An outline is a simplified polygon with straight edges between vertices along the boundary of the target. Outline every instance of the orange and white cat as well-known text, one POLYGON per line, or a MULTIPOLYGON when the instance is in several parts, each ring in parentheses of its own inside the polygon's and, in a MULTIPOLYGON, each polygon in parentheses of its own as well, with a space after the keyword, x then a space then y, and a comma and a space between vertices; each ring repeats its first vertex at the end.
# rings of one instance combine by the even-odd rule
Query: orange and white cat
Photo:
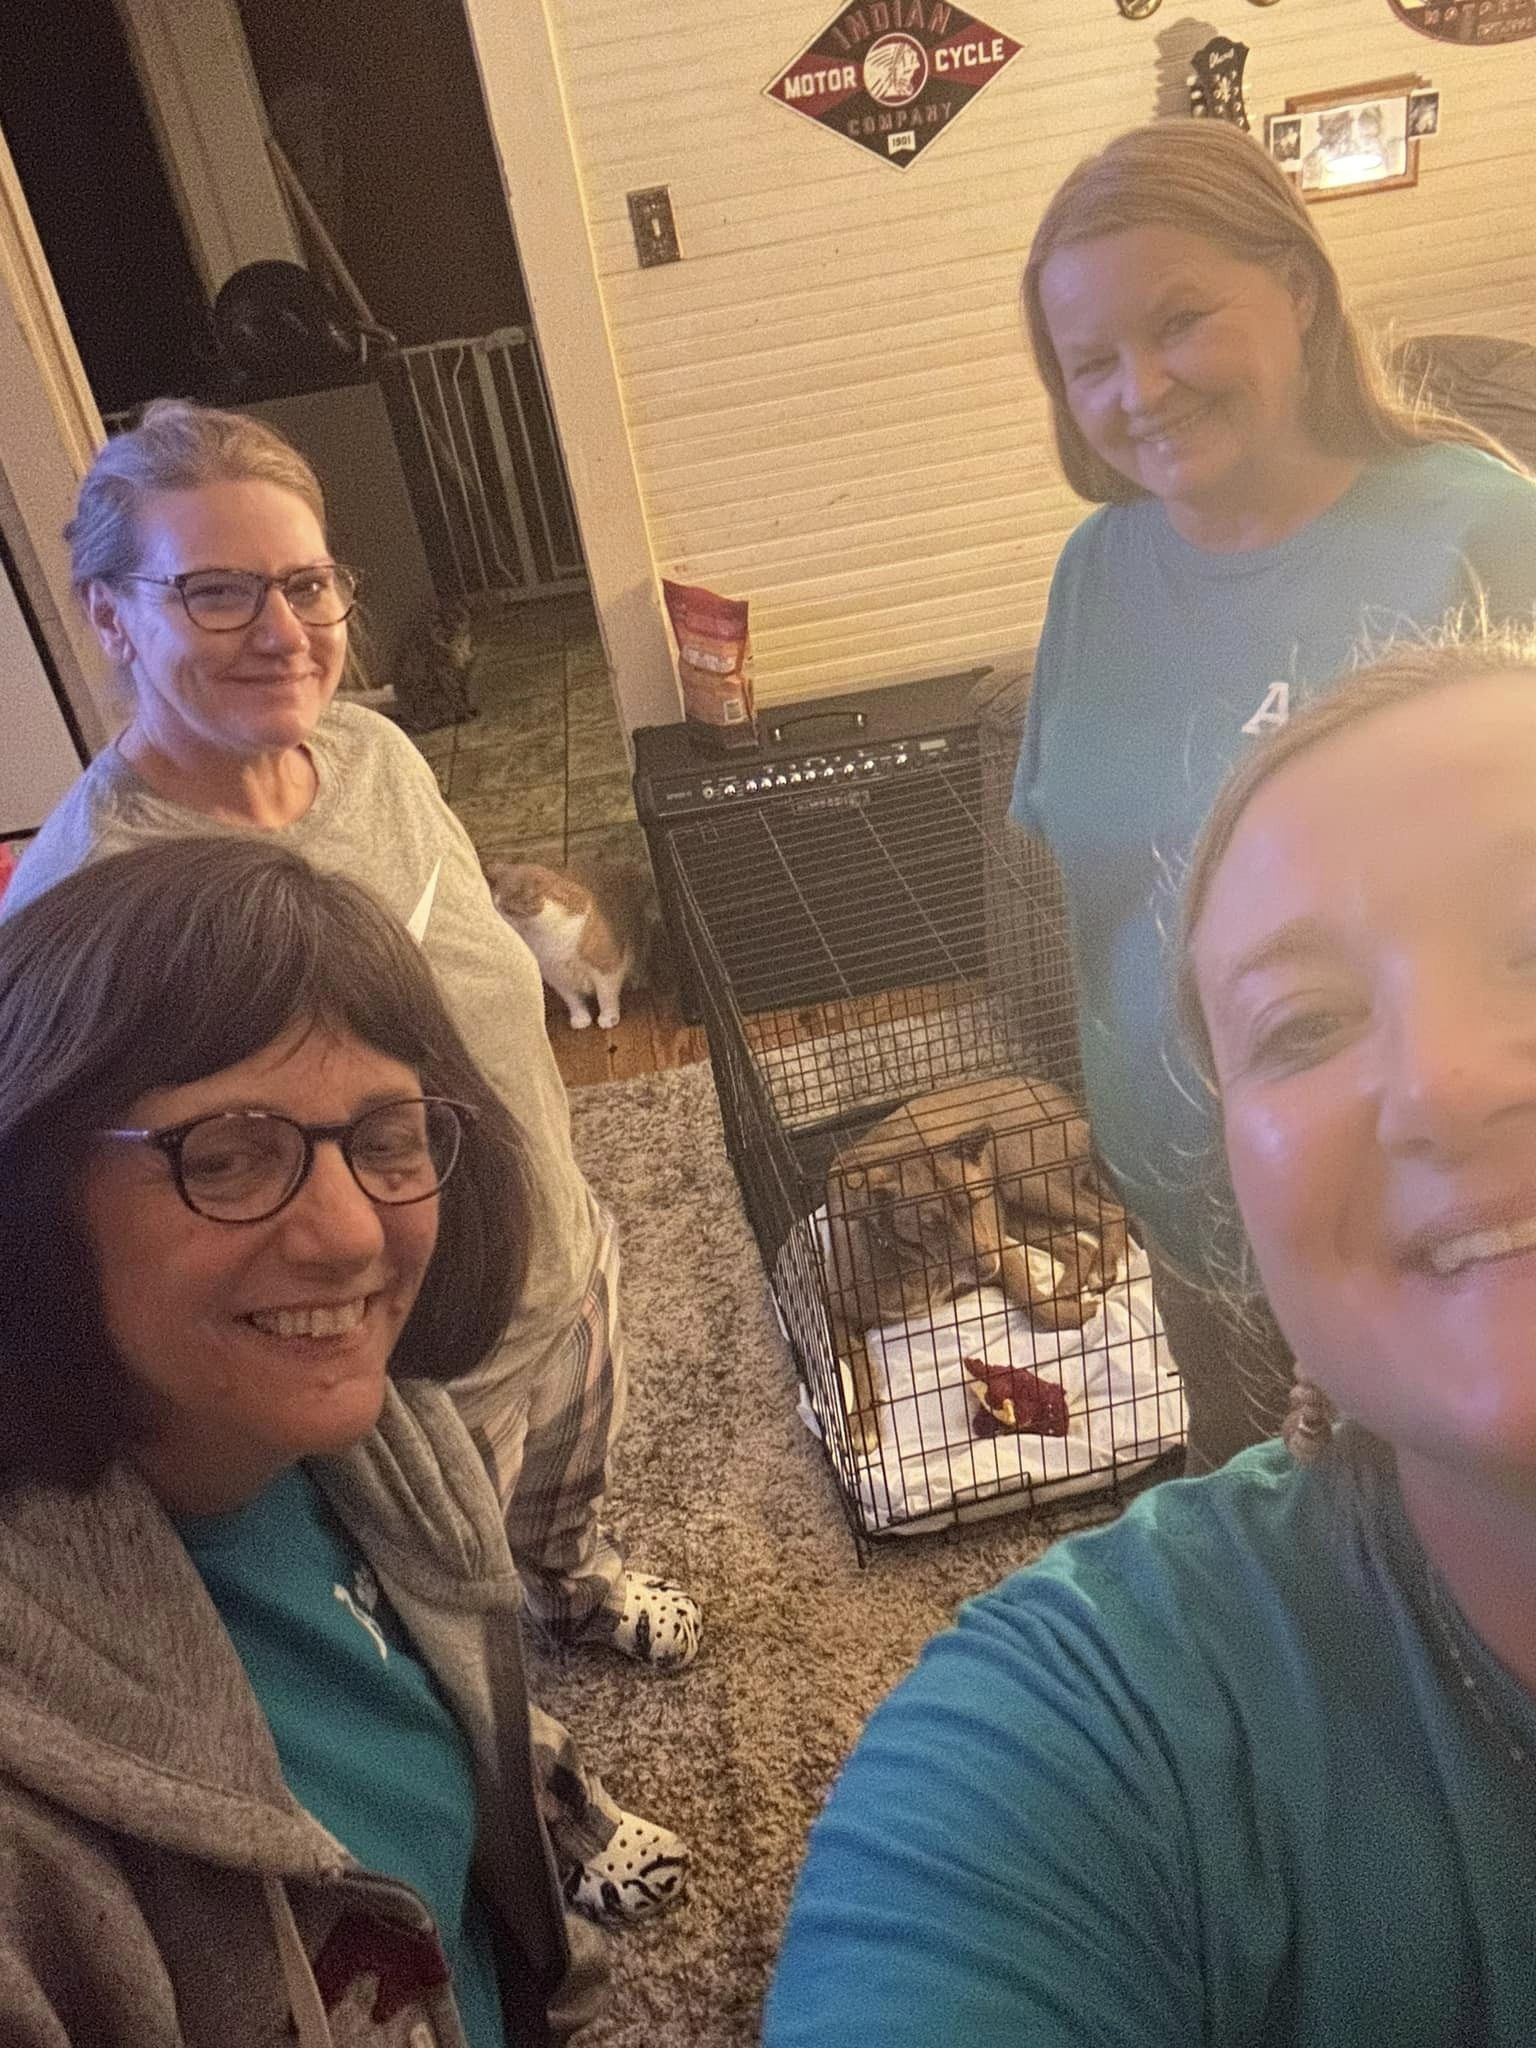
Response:
POLYGON ((596 999, 598 1025, 608 1029, 620 1022, 622 990, 630 977, 642 980, 656 918, 654 887, 648 873, 636 862, 602 863, 577 871, 559 871, 538 865, 491 861, 485 867, 497 910, 533 950, 544 980, 565 1001, 572 1029, 587 1029, 593 1021, 588 1002, 596 999))

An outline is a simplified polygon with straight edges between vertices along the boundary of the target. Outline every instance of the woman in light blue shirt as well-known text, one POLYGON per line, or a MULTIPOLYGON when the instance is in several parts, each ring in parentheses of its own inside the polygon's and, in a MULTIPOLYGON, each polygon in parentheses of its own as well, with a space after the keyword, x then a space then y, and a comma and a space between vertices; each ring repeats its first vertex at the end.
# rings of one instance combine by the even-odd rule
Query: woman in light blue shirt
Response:
POLYGON ((1189 1471, 1207 1470, 1275 1429, 1288 1380, 1283 1345, 1210 1309, 1208 1283, 1232 1278, 1234 1232, 1219 1193, 1219 1145, 1207 1104, 1181 1050, 1169 994, 1166 942, 1190 845, 1228 770, 1310 696, 1332 687, 1361 649, 1475 601, 1497 618, 1530 619, 1536 600, 1536 486, 1475 428, 1398 402, 1348 309, 1314 215, 1253 139, 1226 123, 1170 121, 1123 134, 1066 178, 1037 227, 1023 282, 1029 330, 1068 483, 1098 507, 1068 539, 1055 575, 1036 663, 1012 816, 1049 843, 1063 874, 1078 995, 1085 1095, 1097 1146, 1147 1235, 1164 1319, 1189 1399, 1189 1471))

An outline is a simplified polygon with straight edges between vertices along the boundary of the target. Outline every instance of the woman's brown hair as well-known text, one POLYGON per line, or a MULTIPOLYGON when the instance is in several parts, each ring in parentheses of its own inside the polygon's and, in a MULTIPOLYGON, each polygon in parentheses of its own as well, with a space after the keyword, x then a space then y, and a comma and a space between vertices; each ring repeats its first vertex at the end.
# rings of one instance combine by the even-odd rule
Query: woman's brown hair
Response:
POLYGON ((103 1317, 92 1251, 80 1225, 78 1193, 98 1129, 120 1124, 140 1096, 219 1074, 299 1029, 343 1032, 415 1071, 425 1092, 465 1102, 476 1112, 455 1171, 442 1194, 437 1249, 390 1365, 394 1374, 451 1380, 487 1356, 513 1312, 524 1281, 527 1207, 519 1140, 510 1117, 467 1053, 419 947, 368 891, 261 840, 233 835, 167 840, 104 859, 67 877, 0 926, 0 1234, 6 1277, 0 1292, 0 1485, 28 1477, 84 1487, 96 1479, 141 1423, 134 1383, 115 1351, 103 1317))

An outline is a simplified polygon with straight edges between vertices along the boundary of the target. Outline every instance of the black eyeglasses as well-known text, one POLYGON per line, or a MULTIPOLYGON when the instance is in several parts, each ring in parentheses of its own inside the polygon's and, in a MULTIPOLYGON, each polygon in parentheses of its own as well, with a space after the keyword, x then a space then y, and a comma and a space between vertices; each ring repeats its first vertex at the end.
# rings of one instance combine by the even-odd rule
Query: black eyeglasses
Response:
POLYGON ((340 625, 354 610, 361 581, 359 573, 339 563, 321 563, 302 568, 280 577, 265 577, 256 573, 230 569, 206 569, 165 577, 134 573, 122 578, 176 590, 191 622, 209 632, 231 632, 246 629, 258 618, 271 588, 280 590, 293 614, 306 626, 340 625))
POLYGON ((336 1143, 359 1187, 375 1204, 401 1206, 425 1200, 443 1188, 459 1158, 465 1126, 474 1120, 474 1108, 445 1098, 423 1097, 389 1101, 344 1124, 305 1125, 278 1113, 256 1110, 213 1113, 160 1129, 109 1129, 96 1133, 102 1138, 148 1144, 168 1157, 179 1197, 196 1215, 228 1224, 254 1223, 269 1219, 292 1201, 312 1171, 317 1144, 336 1143))

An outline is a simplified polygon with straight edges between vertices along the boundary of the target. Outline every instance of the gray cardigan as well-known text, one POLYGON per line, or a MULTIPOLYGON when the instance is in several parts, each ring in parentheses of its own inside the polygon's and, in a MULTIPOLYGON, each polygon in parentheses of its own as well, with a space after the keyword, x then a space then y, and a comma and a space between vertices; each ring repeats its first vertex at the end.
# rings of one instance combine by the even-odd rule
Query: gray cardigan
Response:
MULTIPOLYGON (((463 2048, 455 2005, 439 1975, 427 1909, 405 1884, 368 1874, 289 1794, 266 1723, 233 1645, 171 1523, 141 1480, 121 1464, 88 1493, 32 1485, 0 1496, 0 2041, 14 2048, 291 2048, 294 2011, 303 2048, 328 2037, 339 2048, 463 2048)), ((378 1429, 346 1455, 308 1467, 377 1575, 466 1732, 475 1760, 479 1807, 474 1873, 502 1941, 509 2043, 561 2041, 595 2014, 604 1977, 601 1936, 564 1914, 534 1796, 520 1640, 521 1591, 485 1468, 446 1392, 423 1382, 392 1387, 378 1429)))

